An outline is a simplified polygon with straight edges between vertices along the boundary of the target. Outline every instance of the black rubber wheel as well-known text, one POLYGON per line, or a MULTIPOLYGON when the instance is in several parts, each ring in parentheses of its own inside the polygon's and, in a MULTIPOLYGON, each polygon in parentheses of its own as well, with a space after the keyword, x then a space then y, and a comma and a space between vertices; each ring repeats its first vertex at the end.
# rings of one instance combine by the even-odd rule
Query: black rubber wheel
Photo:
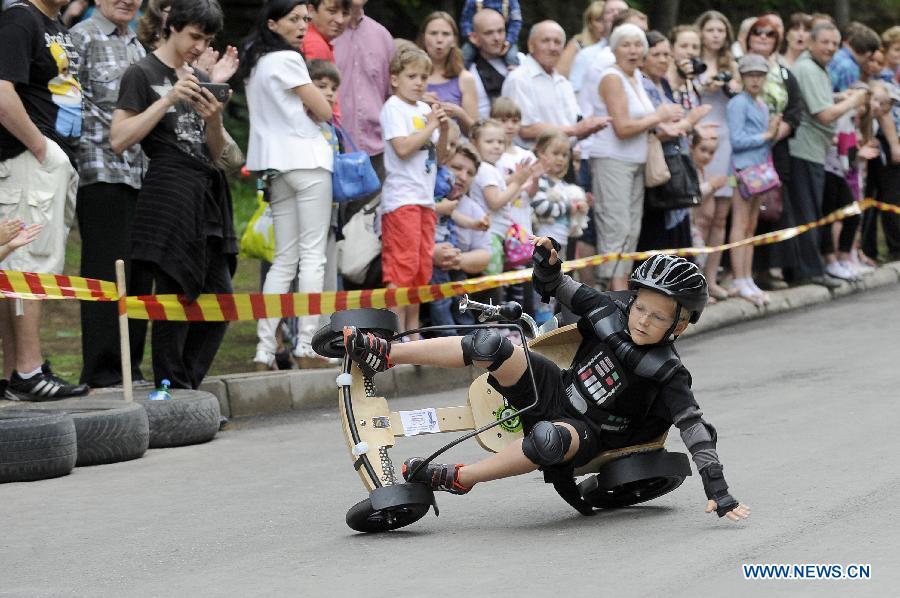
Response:
POLYGON ((168 400, 154 400, 142 399, 134 401, 146 409, 149 420, 149 448, 163 448, 196 444, 211 441, 219 430, 220 416, 220 408, 217 398, 210 393, 202 391, 174 389, 170 391, 172 398, 168 400))
POLYGON ((370 493, 370 497, 356 504, 347 511, 346 523, 353 530, 366 533, 378 533, 397 529, 410 525, 423 517, 434 504, 434 493, 422 484, 408 483, 377 488, 370 493))
POLYGON ((75 466, 77 455, 76 432, 74 423, 71 417, 64 413, 48 413, 5 409, 0 411, 0 483, 32 481, 57 477, 69 474, 75 466))
POLYGON ((599 473, 586 479, 578 485, 579 491, 585 501, 597 508, 619 508, 641 503, 657 498, 678 488, 691 473, 687 456, 682 453, 671 453, 664 450, 647 453, 635 454, 607 463, 599 473))
POLYGON ((428 511, 431 505, 403 505, 377 510, 372 507, 370 499, 365 499, 349 509, 346 516, 347 525, 352 529, 359 532, 370 533, 384 532, 405 527, 421 519, 428 511))
POLYGON ((330 358, 340 358, 344 357, 343 332, 344 326, 351 325, 371 332, 381 338, 389 339, 399 332, 399 321, 396 314, 388 310, 380 309, 365 308, 336 312, 330 316, 329 323, 316 332, 311 342, 311 346, 317 354, 330 358))
POLYGON ((149 445, 150 431, 147 412, 142 406, 134 402, 128 403, 121 399, 91 397, 66 399, 53 402, 30 404, 22 407, 29 410, 58 411, 71 415, 75 425, 78 449, 76 466, 86 466, 119 462, 139 458, 145 453, 149 445))

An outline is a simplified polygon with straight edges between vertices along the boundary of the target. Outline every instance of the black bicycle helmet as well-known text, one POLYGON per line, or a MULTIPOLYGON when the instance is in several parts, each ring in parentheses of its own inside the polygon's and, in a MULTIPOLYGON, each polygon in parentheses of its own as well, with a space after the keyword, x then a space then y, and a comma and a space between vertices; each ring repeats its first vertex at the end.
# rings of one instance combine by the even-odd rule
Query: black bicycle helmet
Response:
POLYGON ((670 255, 655 255, 642 263, 633 273, 629 282, 629 288, 633 291, 642 288, 653 290, 675 299, 680 307, 691 312, 690 323, 697 323, 708 300, 708 284, 700 269, 693 263, 683 258, 670 255))

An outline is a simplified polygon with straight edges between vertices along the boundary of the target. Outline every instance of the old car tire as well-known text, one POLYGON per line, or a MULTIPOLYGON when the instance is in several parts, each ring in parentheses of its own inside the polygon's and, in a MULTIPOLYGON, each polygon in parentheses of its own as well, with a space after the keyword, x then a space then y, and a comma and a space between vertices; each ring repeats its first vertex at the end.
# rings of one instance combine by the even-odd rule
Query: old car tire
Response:
POLYGON ((75 424, 70 416, 64 413, 47 413, 6 409, 0 411, 0 483, 30 481, 57 477, 69 474, 75 466, 77 455, 75 424))
POLYGON ((169 391, 172 398, 168 400, 153 400, 143 399, 135 401, 146 409, 149 420, 149 448, 163 448, 196 444, 211 441, 219 430, 221 412, 217 398, 210 393, 196 390, 173 389, 169 391))
POLYGON ((149 420, 145 409, 139 404, 118 399, 98 397, 75 398, 43 403, 34 403, 23 407, 30 411, 57 411, 69 414, 74 421, 78 448, 76 466, 86 466, 119 462, 139 458, 145 453, 149 445, 149 420))
POLYGON ((645 502, 661 496, 678 488, 691 473, 689 462, 685 454, 660 450, 647 453, 633 454, 606 464, 597 474, 589 477, 578 485, 579 492, 585 501, 597 508, 618 508, 645 502))
POLYGON ((317 354, 330 358, 340 358, 344 357, 343 328, 350 325, 369 331, 382 338, 389 339, 399 331, 399 322, 396 314, 388 310, 380 309, 365 308, 336 312, 330 316, 329 322, 315 333, 310 345, 317 354))

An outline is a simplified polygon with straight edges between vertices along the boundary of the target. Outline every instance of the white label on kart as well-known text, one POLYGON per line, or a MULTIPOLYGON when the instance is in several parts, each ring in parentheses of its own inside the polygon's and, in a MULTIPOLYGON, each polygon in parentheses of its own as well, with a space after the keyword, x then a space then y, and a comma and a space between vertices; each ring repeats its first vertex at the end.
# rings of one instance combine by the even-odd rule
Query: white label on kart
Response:
POLYGON ((434 408, 428 408, 419 410, 407 411, 399 411, 404 431, 404 436, 412 436, 424 433, 439 433, 440 431, 438 419, 434 408))

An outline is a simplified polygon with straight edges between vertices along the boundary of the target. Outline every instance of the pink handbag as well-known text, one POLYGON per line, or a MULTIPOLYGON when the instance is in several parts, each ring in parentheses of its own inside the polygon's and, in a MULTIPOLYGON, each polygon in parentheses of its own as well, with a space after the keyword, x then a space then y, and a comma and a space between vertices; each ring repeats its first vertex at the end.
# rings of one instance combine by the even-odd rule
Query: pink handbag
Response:
POLYGON ((735 168, 739 191, 744 199, 749 199, 753 196, 781 187, 781 181, 774 167, 772 159, 770 155, 765 163, 753 166, 739 170, 735 168))
POLYGON ((515 269, 525 266, 530 263, 533 254, 534 246, 529 242, 526 230, 516 223, 512 223, 507 230, 503 245, 505 257, 505 267, 508 269, 515 269))

